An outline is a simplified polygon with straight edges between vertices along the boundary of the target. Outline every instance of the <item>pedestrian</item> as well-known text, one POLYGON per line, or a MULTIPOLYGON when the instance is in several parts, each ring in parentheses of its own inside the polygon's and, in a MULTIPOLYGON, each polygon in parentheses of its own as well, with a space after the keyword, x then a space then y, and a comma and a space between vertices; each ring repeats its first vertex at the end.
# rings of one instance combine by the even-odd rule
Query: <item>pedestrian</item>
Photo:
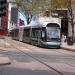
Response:
POLYGON ((63 43, 64 41, 64 35, 62 33, 62 38, 61 39, 63 43))
POLYGON ((66 35, 64 35, 64 42, 66 42, 66 35))

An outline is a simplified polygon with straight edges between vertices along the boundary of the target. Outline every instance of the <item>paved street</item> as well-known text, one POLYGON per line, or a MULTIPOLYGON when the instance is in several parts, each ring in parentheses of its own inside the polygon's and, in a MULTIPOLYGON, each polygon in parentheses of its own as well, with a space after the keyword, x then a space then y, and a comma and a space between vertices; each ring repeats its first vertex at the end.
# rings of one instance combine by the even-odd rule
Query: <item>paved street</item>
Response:
POLYGON ((42 75, 57 75, 57 73, 56 73, 52 70, 49 69, 45 66, 38 62, 32 58, 22 53, 17 51, 18 52, 14 51, 8 51, 10 52, 6 52, 2 53, 6 55, 4 56, 8 56, 12 62, 11 65, 5 66, 1 66, 0 68, 0 72, 1 74, 0 75, 39 75, 37 74, 42 75))
POLYGON ((8 45, 4 47, 4 50, 0 50, 1 57, 2 55, 9 58, 11 62, 11 64, 9 65, 4 65, 0 67, 0 75, 39 75, 37 74, 42 75, 75 75, 75 52, 68 51, 61 49, 46 49, 34 46, 20 42, 12 40, 5 40, 8 41, 8 45))

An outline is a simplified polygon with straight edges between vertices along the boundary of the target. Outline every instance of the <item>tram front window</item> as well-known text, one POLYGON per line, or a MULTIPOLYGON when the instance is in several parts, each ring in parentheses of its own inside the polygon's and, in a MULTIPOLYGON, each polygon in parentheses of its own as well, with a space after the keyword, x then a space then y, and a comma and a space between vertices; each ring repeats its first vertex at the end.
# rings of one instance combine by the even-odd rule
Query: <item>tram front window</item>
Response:
POLYGON ((60 41, 60 29, 57 27, 47 27, 47 41, 60 41))

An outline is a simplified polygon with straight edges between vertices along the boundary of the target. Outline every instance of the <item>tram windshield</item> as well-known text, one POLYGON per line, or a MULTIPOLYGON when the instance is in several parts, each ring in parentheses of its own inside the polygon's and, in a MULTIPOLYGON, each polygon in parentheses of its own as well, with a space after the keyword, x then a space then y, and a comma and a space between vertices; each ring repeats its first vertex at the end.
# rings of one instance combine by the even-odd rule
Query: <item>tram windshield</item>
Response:
POLYGON ((60 37, 60 28, 58 27, 47 27, 47 41, 52 41, 50 40, 55 41, 59 41, 60 37))

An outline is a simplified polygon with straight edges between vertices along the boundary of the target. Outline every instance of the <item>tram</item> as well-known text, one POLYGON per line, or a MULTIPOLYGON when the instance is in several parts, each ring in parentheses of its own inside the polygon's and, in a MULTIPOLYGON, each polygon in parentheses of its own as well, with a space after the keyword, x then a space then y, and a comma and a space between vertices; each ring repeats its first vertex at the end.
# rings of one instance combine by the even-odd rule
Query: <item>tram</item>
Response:
POLYGON ((19 28, 18 30, 16 29, 12 30, 12 33, 16 34, 14 35, 16 36, 11 36, 16 38, 13 38, 20 41, 21 38, 21 41, 27 43, 38 46, 49 48, 60 48, 61 40, 60 32, 61 28, 61 22, 59 18, 39 18, 38 21, 35 22, 33 21, 28 25, 23 28, 22 27, 22 31, 21 33, 19 28))
POLYGON ((19 29, 17 28, 15 28, 11 30, 10 34, 12 38, 12 39, 17 40, 18 40, 18 35, 19 29))

